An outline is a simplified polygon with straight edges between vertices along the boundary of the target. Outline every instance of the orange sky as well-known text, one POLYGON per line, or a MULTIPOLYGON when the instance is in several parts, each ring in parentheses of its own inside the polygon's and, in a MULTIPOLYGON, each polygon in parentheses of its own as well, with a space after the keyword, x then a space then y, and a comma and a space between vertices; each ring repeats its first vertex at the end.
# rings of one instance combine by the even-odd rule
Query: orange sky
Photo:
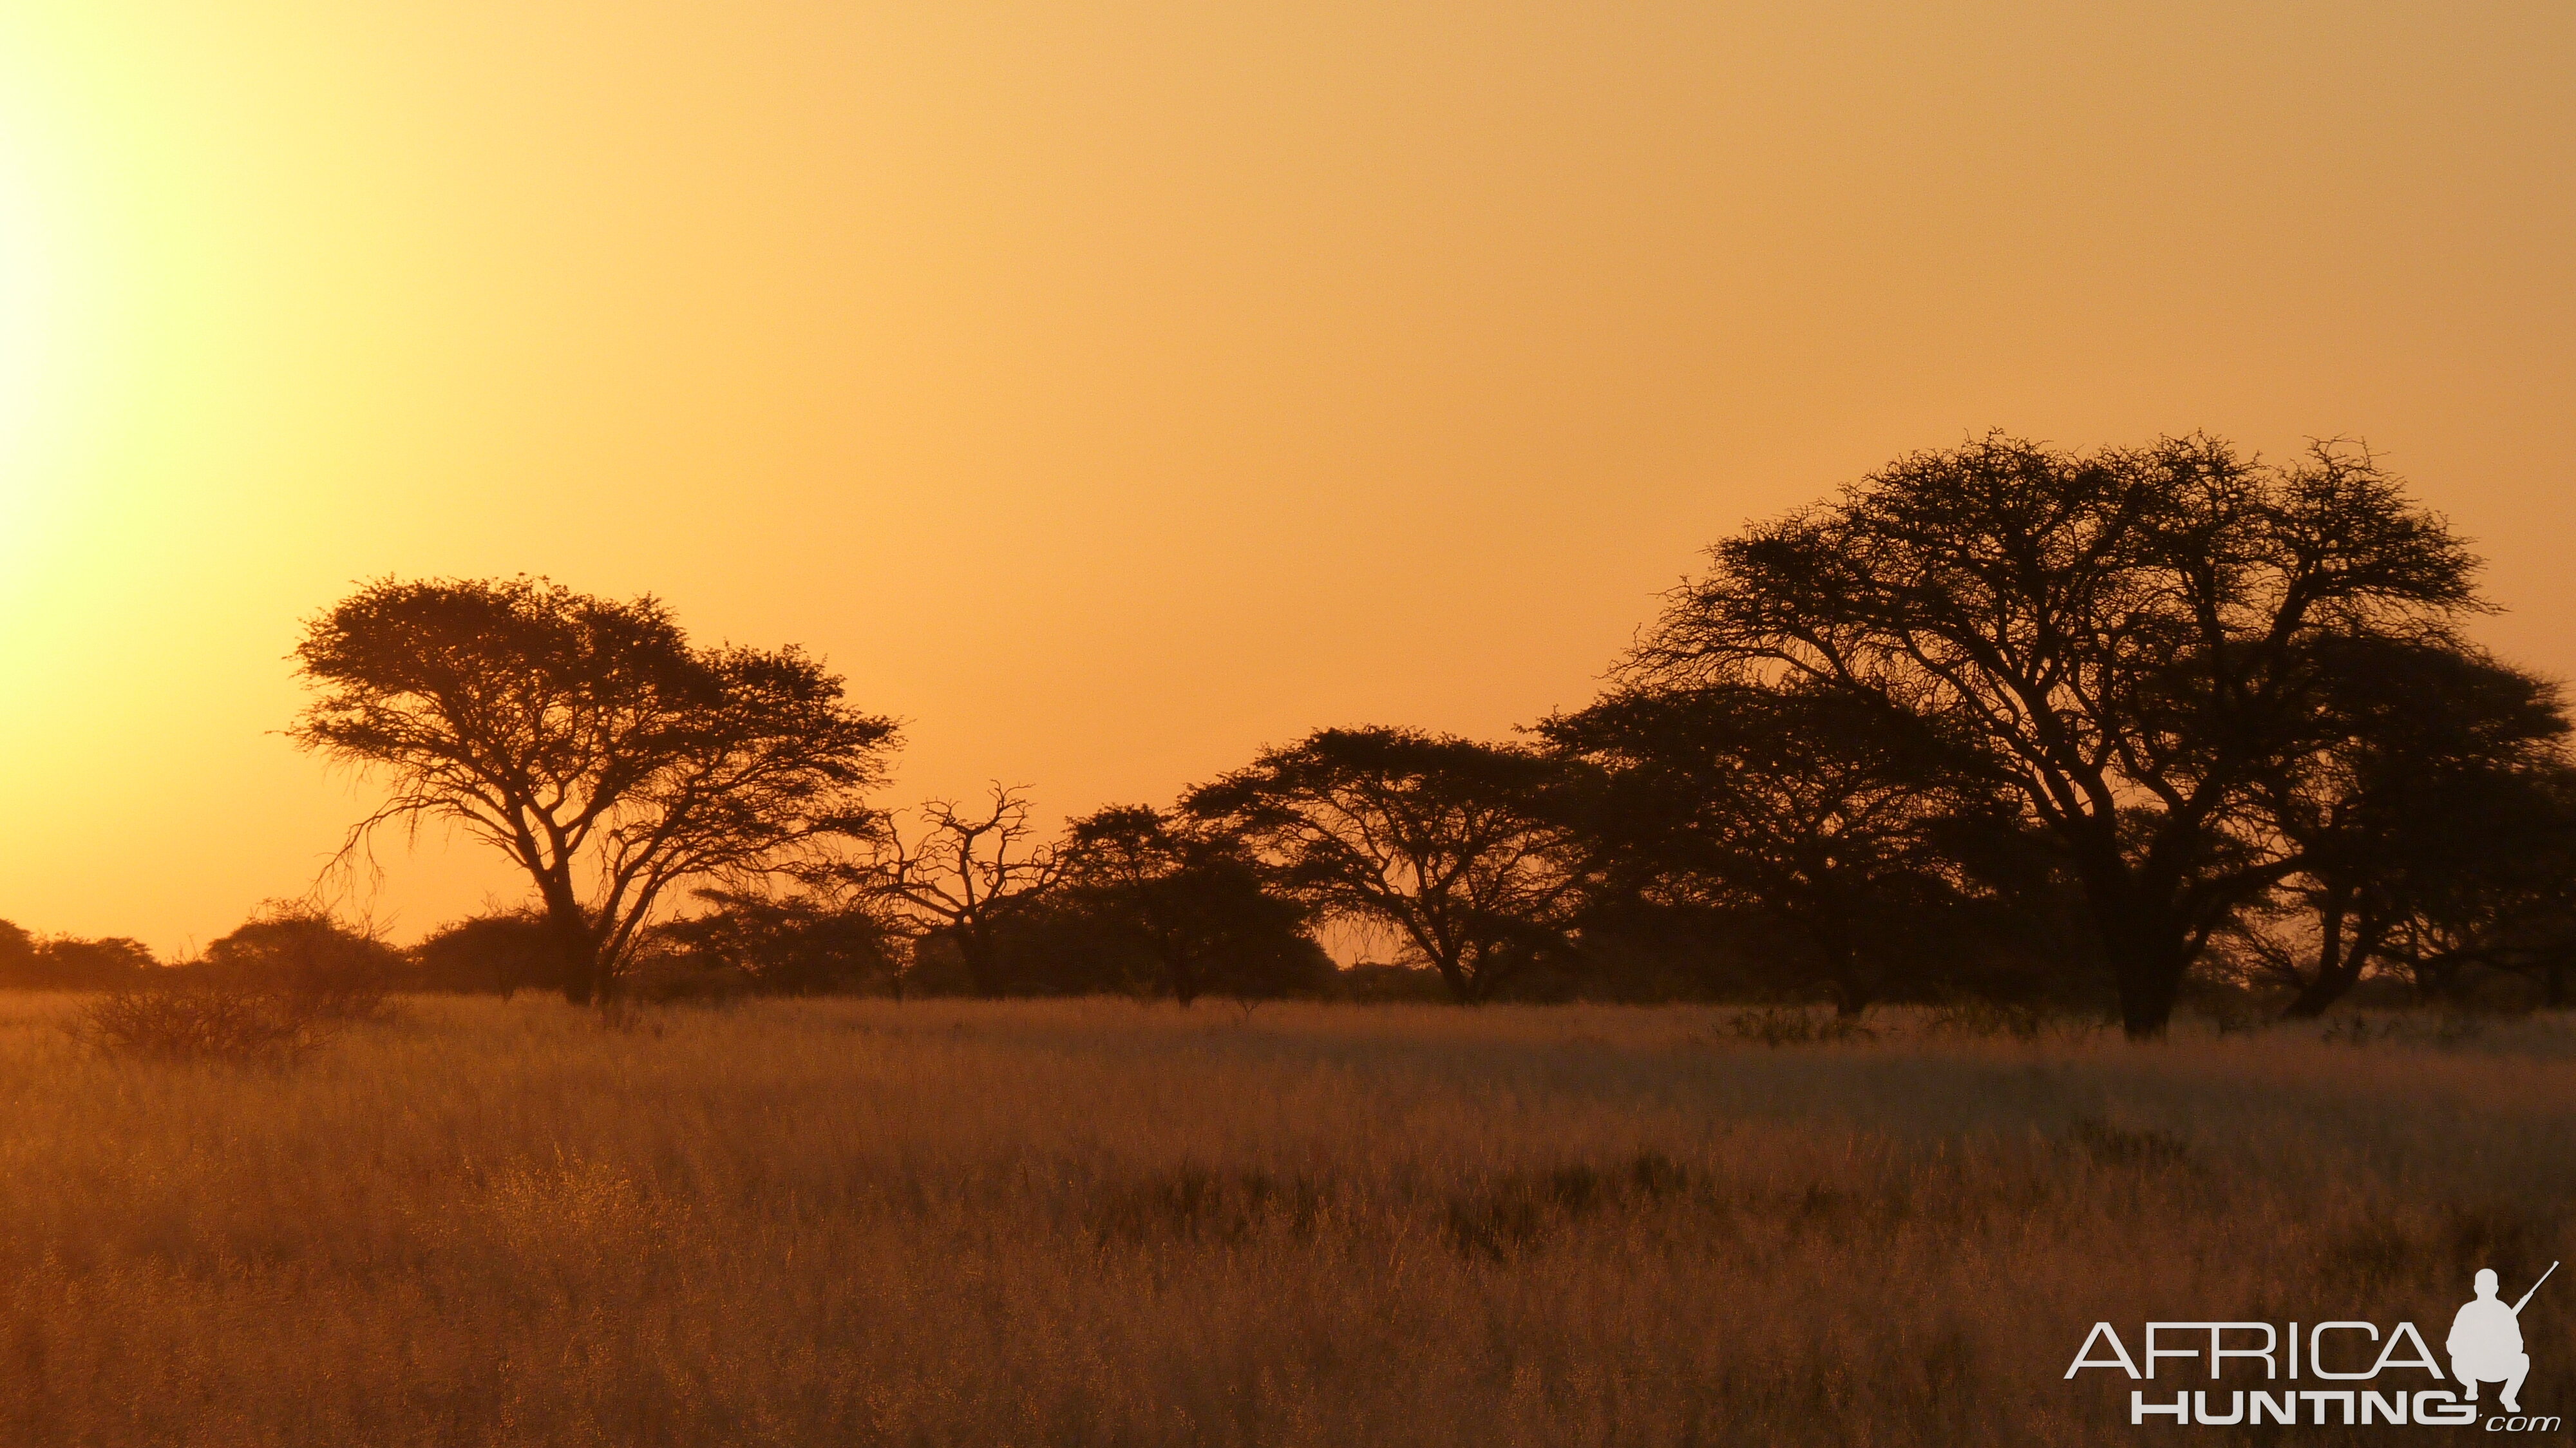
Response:
MULTIPOLYGON (((1385 720, 1486 734, 1575 702, 1702 544, 1905 451, 1996 426, 2080 446, 2203 427, 2278 453, 2317 433, 2367 437, 2491 558, 2492 641, 2526 663, 2576 675, 2567 552, 2576 535, 2576 5, 2337 4, 1802 6, 1341 3, 668 3, 16 0, 0 10, 0 916, 41 931, 135 934, 168 951, 221 934, 263 897, 301 893, 363 798, 277 737, 300 700, 283 659, 303 618, 375 575, 545 573, 586 591, 662 594, 701 638, 815 647, 911 735, 894 799, 1024 780, 1051 812, 1152 799, 1316 725, 1385 720)), ((375 908, 405 938, 512 884, 478 856, 429 845, 391 865, 375 908)))

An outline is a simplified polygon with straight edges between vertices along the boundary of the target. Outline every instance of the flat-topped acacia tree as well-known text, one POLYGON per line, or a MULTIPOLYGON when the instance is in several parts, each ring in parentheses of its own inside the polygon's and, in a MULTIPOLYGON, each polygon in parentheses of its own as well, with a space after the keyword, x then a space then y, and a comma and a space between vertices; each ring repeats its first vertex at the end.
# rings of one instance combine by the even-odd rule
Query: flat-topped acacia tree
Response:
POLYGON ((2474 560, 2450 531, 2358 448, 2322 444, 2291 465, 2268 465, 2201 435, 2079 455, 1997 434, 1953 450, 1909 455, 1846 488, 1840 496, 1716 544, 1707 573, 1680 586, 1622 667, 1628 683, 1645 688, 1805 680, 1858 691, 1934 719, 1987 752, 2079 882, 2130 1035, 2164 1031, 2186 974, 2212 933, 2299 867, 2297 847, 2263 828, 2260 789, 2333 725, 2334 639, 2445 640, 2457 616, 2478 609, 2474 560))
POLYGON ((1249 765, 1186 793, 1181 814, 1258 861, 1281 889, 1323 915, 1380 923, 1396 931, 1415 956, 1436 969, 1458 1004, 1490 1001, 1511 978, 1564 946, 1566 928, 1594 867, 1588 842, 1570 817, 1567 761, 1528 748, 1494 745, 1412 729, 1367 727, 1320 730, 1291 745, 1266 749, 1249 765))
POLYGON ((603 996, 672 887, 709 880, 738 887, 806 863, 867 828, 866 790, 880 783, 897 736, 894 721, 848 707, 840 680, 798 649, 696 648, 655 598, 614 602, 525 577, 507 580, 377 581, 311 621, 293 657, 315 696, 289 733, 301 746, 387 783, 391 797, 351 830, 350 852, 387 823, 442 819, 497 847, 529 875, 560 961, 567 998, 584 1002, 603 996))

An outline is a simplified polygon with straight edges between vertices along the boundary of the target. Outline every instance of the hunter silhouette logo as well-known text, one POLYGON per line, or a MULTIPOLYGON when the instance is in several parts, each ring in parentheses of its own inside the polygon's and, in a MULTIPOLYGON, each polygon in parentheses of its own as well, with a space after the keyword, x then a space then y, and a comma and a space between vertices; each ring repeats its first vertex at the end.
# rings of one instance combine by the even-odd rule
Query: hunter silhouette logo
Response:
POLYGON ((2531 1367, 2519 1325, 2520 1312, 2559 1264, 2555 1261, 2522 1297, 2508 1308, 2497 1298, 2499 1279, 2494 1269, 2481 1269, 2474 1280, 2475 1299, 2459 1308, 2446 1344, 2466 1400, 2475 1402, 2480 1381, 2501 1381, 2504 1385, 2500 1400, 2507 1413, 2519 1413, 2518 1393, 2531 1367))
POLYGON ((2484 1418, 2486 1432, 2558 1431, 2561 1417, 2524 1415, 2518 1396, 2532 1366, 2522 1329, 2522 1313, 2560 1263, 2554 1262, 2510 1305, 2499 1297, 2500 1277, 2491 1267, 2475 1272, 2472 1299, 2457 1310, 2444 1345, 2449 1373, 2414 1323, 2402 1321, 2384 1335, 2372 1321, 2334 1320, 2311 1325, 2240 1321, 2152 1321, 2144 1324, 2143 1371, 2109 1321, 2095 1323, 2065 1375, 2069 1380, 2087 1368, 2117 1369, 2133 1380, 2155 1380, 2159 1366, 2172 1359, 2207 1360, 2207 1380, 2219 1382, 2235 1360, 2241 1381, 2256 1363, 2265 1386, 2178 1391, 2170 1402, 2151 1399, 2146 1388, 2131 1390, 2130 1423, 2135 1426, 2154 1420, 2212 1426, 2298 1424, 2304 1408, 2310 1424, 2462 1426, 2480 1422, 2479 1387, 2499 1383, 2502 1414, 2484 1418), (2309 1379, 2334 1386, 2294 1386, 2309 1379))

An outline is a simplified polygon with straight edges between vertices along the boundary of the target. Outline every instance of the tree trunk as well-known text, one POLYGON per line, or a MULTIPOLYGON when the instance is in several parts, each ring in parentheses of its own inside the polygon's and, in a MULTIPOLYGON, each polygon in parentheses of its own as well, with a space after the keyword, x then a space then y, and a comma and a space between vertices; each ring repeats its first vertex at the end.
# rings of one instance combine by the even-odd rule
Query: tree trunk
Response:
POLYGON ((1434 957, 1433 963, 1456 1004, 1469 1006, 1478 1002, 1478 982, 1458 960, 1434 957))
POLYGON ((1849 1019, 1863 1015, 1875 996, 1864 977, 1859 951, 1842 911, 1829 905, 1825 914, 1804 921, 1824 957, 1826 990, 1838 1018, 1849 1019))
POLYGON ((1872 994, 1862 976, 1857 951, 1847 939, 1837 938, 1828 949, 1828 990, 1837 1018, 1852 1019, 1861 1016, 1872 1002, 1872 994))
POLYGON ((544 900, 546 923, 557 953, 562 986, 566 999, 575 1005, 587 1005, 606 997, 606 983, 600 970, 599 947, 587 912, 565 891, 547 889, 544 900))
POLYGON ((2339 892, 2320 910, 2320 944, 2317 967, 2284 1014, 2287 1019, 2316 1019, 2346 996, 2357 983, 2370 957, 2370 930, 2365 926, 2345 930, 2346 907, 2339 892))
POLYGON ((2101 921, 2104 952, 2113 972, 2124 1034, 2131 1040, 2157 1040, 2167 1033, 2190 962, 2189 935, 2179 924, 2150 911, 2126 918, 2101 921))
POLYGON ((1185 949, 1177 943, 1166 940, 1159 945, 1155 952, 1164 969, 1166 984, 1179 1007, 1187 1009, 1202 992, 1204 984, 1203 973, 1185 949))
POLYGON ((2284 1012, 2284 1019, 2307 1020, 2318 1018, 2347 995, 2357 977, 2341 971, 2320 970, 2318 975, 2305 984, 2284 1012))
POLYGON ((2139 878, 2141 872, 2123 859, 2115 842, 2105 838, 2093 849, 2077 849, 2075 862, 2098 946, 2112 976, 2124 1033, 2132 1041, 2161 1039, 2167 1032, 2194 950, 2191 933, 2174 905, 2171 890, 2139 878))
POLYGON ((997 952, 980 922, 961 925, 956 934, 959 950, 972 988, 979 999, 994 999, 1001 994, 996 958, 997 952))

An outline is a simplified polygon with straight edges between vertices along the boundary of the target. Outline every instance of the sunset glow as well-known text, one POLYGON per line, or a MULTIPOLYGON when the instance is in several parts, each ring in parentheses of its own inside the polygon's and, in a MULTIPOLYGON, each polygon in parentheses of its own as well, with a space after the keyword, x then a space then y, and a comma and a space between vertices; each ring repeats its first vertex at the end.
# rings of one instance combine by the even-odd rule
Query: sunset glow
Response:
POLYGON ((2313 1443, 2431 1428, 2560 1435, 2576 1406, 2576 0, 1621 0, 0 0, 0 1447, 1018 1445, 1053 1448, 2127 1446, 2158 1421, 2313 1443))
POLYGON ((49 345, 54 339, 53 288, 41 205, 7 136, 0 133, 0 569, 14 566, 30 540, 38 482, 31 474, 29 432, 36 418, 46 377, 49 345))
MULTIPOLYGON (((1709 542, 1911 450, 1998 428, 2083 448, 2202 428, 2282 457, 2316 434, 2365 438, 2491 560, 2489 641, 2536 668, 2571 673, 2576 449, 2563 420, 2576 378, 2576 12, 2560 5, 1627 7, 1485 4, 847 6, 110 4, 9 6, 0 31, 0 669, 0 757, 36 762, 0 784, 0 915, 37 930, 133 933, 175 950, 310 882, 367 789, 293 752, 288 652, 301 621, 365 578, 544 574, 603 595, 659 594, 699 637, 817 649, 908 736, 891 800, 1027 781, 1047 814, 1155 799, 1319 724, 1400 721, 1490 737, 1593 694, 1600 673, 1709 542)), ((370 899, 403 937, 516 886, 486 861, 427 836, 370 899)))

